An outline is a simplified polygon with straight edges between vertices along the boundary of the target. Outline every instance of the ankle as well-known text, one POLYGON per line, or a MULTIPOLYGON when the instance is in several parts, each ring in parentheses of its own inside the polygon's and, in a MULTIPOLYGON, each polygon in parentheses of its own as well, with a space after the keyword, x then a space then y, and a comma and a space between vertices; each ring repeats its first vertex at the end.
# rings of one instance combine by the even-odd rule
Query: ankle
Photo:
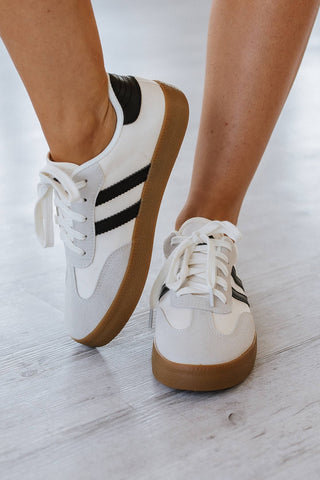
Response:
POLYGON ((181 227, 184 222, 191 218, 198 217, 202 217, 211 220, 228 221, 236 225, 238 221, 238 218, 240 209, 233 206, 219 206, 219 205, 214 208, 210 205, 185 205, 176 220, 175 227, 177 231, 181 227))
POLYGON ((50 134, 50 138, 47 137, 52 159, 57 162, 68 162, 80 165, 93 158, 104 150, 111 140, 114 134, 117 119, 115 111, 109 100, 107 93, 105 93, 104 98, 95 107, 91 107, 82 111, 78 111, 73 115, 68 115, 66 119, 58 123, 59 127, 56 132, 50 134))

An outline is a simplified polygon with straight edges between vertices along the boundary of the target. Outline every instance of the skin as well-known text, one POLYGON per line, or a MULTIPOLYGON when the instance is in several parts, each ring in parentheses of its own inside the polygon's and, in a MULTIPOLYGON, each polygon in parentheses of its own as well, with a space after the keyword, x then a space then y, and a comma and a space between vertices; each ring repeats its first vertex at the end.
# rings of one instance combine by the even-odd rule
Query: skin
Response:
POLYGON ((23 81, 33 104, 51 152, 51 157, 56 161, 66 161, 81 164, 97 155, 107 146, 114 132, 116 120, 115 112, 108 99, 108 85, 100 40, 90 0, 0 0, 0 34, 23 81))
MULTIPOLYGON (((300 65, 319 7, 319 0, 213 0, 209 26, 206 75, 203 106, 190 191, 185 205, 176 222, 176 229, 188 218, 199 216, 236 223, 244 196, 265 149, 300 65)), ((112 138, 116 123, 115 112, 109 103, 107 80, 100 41, 90 0, 0 0, 0 34, 25 85, 39 119, 53 159, 81 164, 101 152, 112 138)))
POLYGON ((196 216, 219 220, 229 220, 236 225, 243 199, 264 151, 289 92, 301 62, 319 7, 319 0, 213 0, 208 38, 205 86, 200 128, 199 132, 190 191, 184 207, 177 219, 176 228, 189 218, 196 216))

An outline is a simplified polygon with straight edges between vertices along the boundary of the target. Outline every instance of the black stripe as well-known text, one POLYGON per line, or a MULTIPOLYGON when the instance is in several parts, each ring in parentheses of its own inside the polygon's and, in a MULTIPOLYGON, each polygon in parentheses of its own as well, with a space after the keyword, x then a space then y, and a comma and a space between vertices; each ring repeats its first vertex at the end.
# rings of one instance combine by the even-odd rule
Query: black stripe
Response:
POLYGON ((124 193, 135 187, 140 184, 146 181, 150 167, 150 164, 145 167, 141 169, 122 180, 99 192, 96 201, 96 206, 103 204, 124 193))
POLYGON ((159 301, 169 290, 169 288, 164 284, 163 283, 159 296, 159 301))
POLYGON ((247 296, 237 291, 233 288, 232 289, 232 297, 247 304, 250 308, 250 305, 247 296))
POLYGON ((241 280, 237 275, 235 267, 233 265, 231 273, 233 279, 236 284, 244 290, 244 288, 243 284, 241 280))
MULTIPOLYGON (((247 296, 237 291, 233 288, 232 289, 232 297, 247 304, 250 308, 250 305, 247 296)), ((164 283, 163 285, 159 296, 159 301, 169 290, 169 289, 164 283)))
POLYGON ((137 217, 139 210, 141 201, 139 201, 127 208, 103 220, 99 221, 95 223, 95 231, 96 235, 102 234, 107 232, 124 224, 137 217))
POLYGON ((141 91, 140 86, 137 80, 132 76, 124 76, 112 74, 109 74, 110 79, 113 90, 122 108, 124 116, 124 125, 133 123, 138 117, 140 112, 141 106, 141 91))

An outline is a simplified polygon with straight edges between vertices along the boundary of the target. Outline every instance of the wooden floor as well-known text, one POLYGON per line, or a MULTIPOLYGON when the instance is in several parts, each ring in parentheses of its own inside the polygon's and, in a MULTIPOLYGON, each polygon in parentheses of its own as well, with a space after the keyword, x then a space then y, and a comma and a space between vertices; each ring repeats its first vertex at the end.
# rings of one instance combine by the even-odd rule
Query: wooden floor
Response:
POLYGON ((320 473, 320 254, 320 116, 320 41, 319 20, 314 30, 298 78, 246 199, 239 225, 244 237, 240 247, 241 261, 238 268, 249 292, 258 331, 258 356, 254 373, 241 385, 226 392, 197 394, 174 391, 159 384, 152 376, 150 361, 152 334, 147 325, 148 292, 160 265, 162 239, 170 230, 188 189, 200 112, 209 0, 184 0, 156 2, 143 0, 108 2, 94 1, 108 70, 161 79, 179 85, 190 99, 191 119, 185 142, 166 192, 159 218, 154 255, 146 288, 134 315, 125 329, 109 346, 94 350, 74 343, 65 334, 63 322, 63 294, 64 264, 62 244, 45 252, 36 244, 32 217, 38 170, 44 160, 46 146, 30 103, 4 49, 0 44, 0 245, 0 336, 0 397, 0 476, 1 480, 29 479, 194 480, 255 480, 320 479, 320 473))

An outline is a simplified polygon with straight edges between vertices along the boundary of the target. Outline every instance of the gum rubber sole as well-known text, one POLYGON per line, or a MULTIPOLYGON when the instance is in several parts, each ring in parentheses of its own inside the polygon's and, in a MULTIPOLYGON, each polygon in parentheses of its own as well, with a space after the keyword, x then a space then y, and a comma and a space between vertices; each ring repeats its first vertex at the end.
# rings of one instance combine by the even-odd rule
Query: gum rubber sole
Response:
POLYGON ((182 92, 169 85, 158 82, 162 90, 165 98, 165 111, 164 118, 157 144, 154 151, 148 176, 143 188, 139 213, 136 219, 133 234, 130 256, 125 275, 115 298, 106 314, 94 330, 88 335, 81 339, 73 339, 78 342, 91 347, 103 346, 111 341, 122 329, 128 321, 138 302, 142 293, 147 276, 151 259, 155 226, 163 194, 172 169, 181 146, 187 126, 189 111, 187 99, 182 92))
POLYGON ((153 345, 152 358, 152 368, 154 376, 158 381, 167 386, 174 389, 194 391, 212 391, 226 389, 234 386, 242 382, 249 374, 253 368, 255 362, 257 347, 257 340, 256 334, 252 345, 239 357, 227 363, 212 365, 196 365, 175 363, 168 360, 159 353, 155 345, 153 345))

